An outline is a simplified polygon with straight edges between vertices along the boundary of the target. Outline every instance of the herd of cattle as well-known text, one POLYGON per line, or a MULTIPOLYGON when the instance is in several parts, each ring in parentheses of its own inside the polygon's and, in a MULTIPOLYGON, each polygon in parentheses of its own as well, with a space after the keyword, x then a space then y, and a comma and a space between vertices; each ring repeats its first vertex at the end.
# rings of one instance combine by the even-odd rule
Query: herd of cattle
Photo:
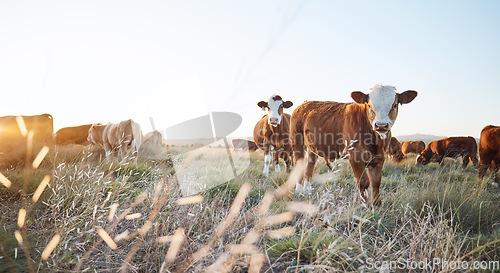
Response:
MULTIPOLYGON (((260 101, 257 105, 267 112, 257 123, 253 131, 254 142, 241 139, 233 140, 234 150, 245 149, 252 151, 259 149, 264 150, 264 176, 269 176, 270 164, 274 165, 276 171, 280 171, 279 158, 283 158, 288 172, 295 161, 306 159, 305 177, 296 185, 296 192, 312 191, 311 181, 314 167, 318 157, 322 157, 331 169, 331 162, 340 158, 348 159, 354 174, 362 201, 376 205, 381 203, 379 189, 381 182, 382 168, 387 156, 400 163, 410 153, 417 154, 417 164, 425 165, 430 162, 437 162, 442 164, 445 157, 462 157, 464 169, 470 160, 478 170, 478 176, 482 179, 489 168, 492 173, 494 184, 498 185, 497 173, 500 168, 500 127, 489 125, 482 130, 479 143, 479 149, 475 139, 471 137, 451 137, 430 142, 427 146, 421 141, 400 142, 391 135, 391 129, 394 124, 398 114, 399 105, 410 103, 417 95, 417 91, 409 90, 398 94, 393 86, 375 85, 368 94, 358 91, 351 92, 354 103, 342 103, 330 101, 306 101, 295 109, 291 115, 283 112, 292 106, 293 102, 283 100, 281 96, 274 95, 267 101, 260 101), (365 194, 371 186, 371 201, 365 194), (479 161, 477 155, 479 150, 479 161)), ((130 155, 137 155, 141 147, 148 146, 154 149, 163 149, 161 132, 153 131, 143 136, 140 126, 131 119, 114 124, 90 124, 59 129, 53 136, 53 117, 48 114, 35 116, 12 116, 0 117, 0 141, 19 138, 26 135, 26 131, 34 132, 33 139, 44 141, 55 141, 57 145, 76 144, 85 145, 89 144, 102 146, 106 153, 106 159, 122 159, 130 155)))
POLYGON ((99 145, 104 149, 107 161, 111 161, 111 155, 114 155, 113 160, 121 160, 127 157, 132 156, 136 158, 140 150, 161 150, 162 142, 161 132, 155 131, 143 135, 139 124, 130 119, 114 124, 109 124, 103 125, 99 123, 60 128, 54 135, 53 130, 53 117, 49 114, 41 114, 43 115, 25 116, 10 116, 0 117, 0 142, 4 143, 11 143, 20 139, 24 139, 28 132, 32 132, 32 136, 33 140, 60 145, 78 144, 79 145, 99 145))
POLYGON ((254 129, 254 139, 256 146, 265 152, 263 175, 269 176, 269 164, 274 163, 276 170, 280 171, 277 158, 283 158, 288 169, 294 161, 305 159, 306 167, 304 178, 296 186, 296 191, 308 191, 312 190, 311 179, 317 158, 322 157, 331 169, 330 162, 340 158, 347 158, 352 168, 361 198, 364 202, 379 205, 381 201, 379 191, 383 165, 387 155, 400 163, 408 153, 417 153, 417 164, 425 165, 433 161, 442 164, 445 157, 463 157, 463 166, 466 167, 470 160, 478 169, 479 178, 483 178, 488 168, 493 174, 493 183, 497 186, 499 182, 496 175, 500 168, 500 127, 489 125, 482 130, 479 145, 479 163, 477 158, 478 148, 475 138, 469 137, 451 137, 430 142, 427 146, 421 141, 400 142, 391 135, 391 129, 397 117, 399 105, 410 103, 417 95, 417 91, 409 90, 398 94, 393 86, 375 85, 368 94, 356 90, 350 94, 355 103, 342 103, 330 101, 306 101, 295 109, 291 115, 283 113, 284 108, 289 108, 294 104, 290 101, 284 101, 280 96, 274 95, 267 101, 259 101, 258 106, 268 112, 258 122, 254 129), (366 192, 371 185, 371 201, 367 199, 366 192))

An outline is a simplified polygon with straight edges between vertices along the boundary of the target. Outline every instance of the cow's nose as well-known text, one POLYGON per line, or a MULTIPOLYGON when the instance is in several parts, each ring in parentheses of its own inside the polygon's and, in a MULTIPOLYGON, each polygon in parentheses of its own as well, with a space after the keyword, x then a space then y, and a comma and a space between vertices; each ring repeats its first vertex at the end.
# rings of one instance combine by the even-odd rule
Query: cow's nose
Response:
POLYGON ((278 118, 270 118, 270 123, 273 124, 277 124, 278 122, 278 118))
POLYGON ((375 123, 375 130, 378 131, 388 131, 389 129, 389 123, 375 123))

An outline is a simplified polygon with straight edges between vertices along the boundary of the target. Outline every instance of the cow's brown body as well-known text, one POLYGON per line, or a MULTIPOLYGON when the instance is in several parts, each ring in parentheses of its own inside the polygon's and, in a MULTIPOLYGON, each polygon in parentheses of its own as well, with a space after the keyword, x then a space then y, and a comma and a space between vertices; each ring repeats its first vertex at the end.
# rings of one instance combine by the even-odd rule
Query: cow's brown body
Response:
POLYGON ((253 141, 248 140, 244 139, 233 139, 232 142, 234 151, 241 150, 256 151, 258 148, 255 142, 253 141))
POLYGON ((287 171, 289 171, 292 163, 291 153, 292 155, 292 148, 290 138, 290 120, 291 116, 289 114, 283 113, 281 122, 279 125, 275 126, 268 124, 268 115, 264 115, 259 121, 254 128, 254 132, 253 134, 255 143, 257 147, 263 150, 266 155, 272 154, 272 162, 277 165, 280 157, 284 160, 286 165, 287 171))
POLYGON ((391 138, 390 130, 385 140, 374 132, 368 120, 366 112, 366 106, 358 103, 347 103, 310 101, 302 104, 292 114, 291 134, 295 159, 299 160, 304 158, 306 149, 308 150, 308 160, 305 175, 305 180, 310 181, 316 160, 318 155, 328 160, 336 160, 345 154, 348 158, 358 185, 361 197, 366 201, 365 191, 371 185, 372 202, 380 204, 379 191, 382 169, 391 138))
POLYGON ((476 167, 478 163, 477 154, 477 145, 476 140, 472 137, 450 137, 430 142, 427 146, 417 157, 417 164, 426 164, 432 161, 435 161, 441 164, 445 162, 442 160, 446 157, 450 157, 454 158, 462 156, 463 160, 463 167, 466 168, 470 160, 476 167))
POLYGON ((387 154, 387 155, 395 161, 397 162, 401 162, 404 158, 404 154, 402 152, 402 146, 400 142, 394 137, 392 137, 390 142, 389 147, 387 154))
MULTIPOLYGON (((90 144, 90 141, 87 140, 88 136, 89 130, 92 124, 83 125, 71 127, 65 127, 60 129, 56 132, 55 139, 56 144, 61 145, 73 144, 86 145, 90 144)), ((102 124, 97 124, 100 125, 102 124)))
MULTIPOLYGON (((53 135, 53 117, 49 114, 41 114, 43 115, 24 116, 20 116, 23 118, 27 131, 33 131, 33 139, 36 140, 51 143, 53 143, 54 138, 53 135)), ((22 134, 15 116, 5 116, 0 118, 0 138, 2 141, 19 140, 23 138, 22 134)))
POLYGON ((420 154, 426 147, 425 148, 425 143, 422 141, 404 141, 406 142, 402 142, 401 145, 403 155, 412 154, 420 154))
POLYGON ((130 119, 116 124, 98 125, 93 125, 89 131, 89 140, 94 144, 103 146, 106 152, 106 158, 109 162, 110 154, 114 154, 115 158, 122 159, 130 152, 133 154, 137 154, 139 146, 142 144, 142 133, 139 125, 130 119))
POLYGON ((479 146, 479 162, 478 173, 480 180, 484 177, 488 168, 492 172, 494 184, 495 183, 499 184, 500 180, 497 174, 500 169, 500 127, 491 125, 488 125, 482 129, 480 137, 479 146))

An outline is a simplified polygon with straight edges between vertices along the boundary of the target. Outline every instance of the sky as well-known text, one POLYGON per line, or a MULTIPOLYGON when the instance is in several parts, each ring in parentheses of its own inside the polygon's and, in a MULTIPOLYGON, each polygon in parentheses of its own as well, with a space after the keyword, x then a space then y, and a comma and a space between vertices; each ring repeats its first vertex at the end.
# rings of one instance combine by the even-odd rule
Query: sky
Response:
POLYGON ((144 133, 152 131, 151 118, 159 131, 213 111, 228 111, 242 115, 242 124, 231 136, 251 136, 256 123, 264 113, 256 104, 276 93, 295 104, 284 112, 290 113, 305 100, 322 100, 352 102, 350 92, 359 90, 368 93, 375 84, 394 85, 398 91, 417 90, 419 95, 412 103, 402 106, 392 132, 396 136, 420 133, 447 136, 471 135, 478 138, 482 128, 489 124, 500 125, 500 34, 500 1, 461 1, 385 1, 288 0, 216 1, 189 0, 181 1, 16 1, 0 0, 0 90, 3 100, 0 115, 30 115, 48 113, 53 115, 55 129, 82 124, 116 122, 131 118, 140 123, 144 133))

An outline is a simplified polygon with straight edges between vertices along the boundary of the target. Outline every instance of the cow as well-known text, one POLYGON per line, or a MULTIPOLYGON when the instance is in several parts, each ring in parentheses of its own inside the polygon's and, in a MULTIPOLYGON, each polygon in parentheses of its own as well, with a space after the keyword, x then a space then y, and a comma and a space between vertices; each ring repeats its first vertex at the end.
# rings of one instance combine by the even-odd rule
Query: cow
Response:
POLYGON ((470 159, 476 168, 478 164, 477 153, 477 145, 476 141, 473 137, 467 136, 469 137, 451 137, 437 140, 430 142, 424 150, 418 154, 416 161, 418 165, 425 165, 432 161, 440 163, 442 167, 444 163, 443 159, 446 157, 450 157, 454 158, 462 156, 463 160, 463 168, 466 168, 470 159))
POLYGON ((314 167, 318 156, 323 157, 325 161, 334 160, 344 156, 348 158, 356 180, 360 196, 363 202, 379 205, 381 204, 379 189, 381 181, 382 169, 391 138, 391 129, 397 118, 399 105, 410 103, 417 95, 417 91, 409 90, 399 94, 394 86, 382 85, 375 85, 369 94, 358 91, 351 92, 351 96, 356 103, 342 103, 330 101, 308 101, 303 103, 293 112, 291 122, 291 136, 295 161, 304 159, 307 150, 307 163, 304 178, 296 186, 296 192, 312 190, 311 180, 314 167), (371 184, 371 201, 368 202, 365 192, 371 184))
POLYGON ((40 114, 42 115, 24 116, 8 116, 0 117, 0 139, 3 141, 15 140, 19 140, 24 137, 23 133, 20 128, 17 121, 18 117, 22 117, 27 132, 32 131, 33 133, 33 140, 49 143, 53 143, 54 139, 53 128, 53 119, 52 115, 48 114, 40 114))
MULTIPOLYGON (((92 124, 87 124, 83 125, 70 127, 65 127, 58 130, 55 135, 55 143, 59 145, 77 144, 82 145, 87 145, 91 143, 88 139, 89 130, 92 124)), ((98 123, 95 125, 103 125, 98 123)))
POLYGON ((144 135, 142 145, 148 145, 161 146, 162 144, 162 135, 159 131, 155 130, 144 135))
POLYGON ((413 153, 418 155, 420 153, 426 148, 425 143, 422 141, 406 141, 401 143, 402 149, 402 153, 405 155, 413 153))
POLYGON ((393 160, 397 162, 401 162, 404 158, 404 154, 402 152, 402 146, 398 139, 394 137, 391 137, 391 138, 388 151, 387 152, 388 157, 392 158, 393 160))
POLYGON ((137 155, 138 149, 142 143, 142 133, 139 124, 130 119, 115 124, 99 125, 96 124, 91 126, 89 130, 88 140, 93 144, 102 146, 104 148, 106 155, 106 161, 110 162, 110 155, 113 154, 115 159, 123 160, 130 151, 133 155, 137 155))
POLYGON ((256 151, 258 148, 255 142, 253 141, 248 140, 244 139, 233 139, 232 142, 233 147, 234 151, 240 150, 256 151))
POLYGON ((479 142, 479 160, 478 175, 481 180, 485 176, 487 169, 490 169, 493 177, 493 185, 498 187, 500 180, 497 174, 500 169, 500 127, 498 126, 488 125, 482 129, 479 142))
POLYGON ((254 140, 257 146, 264 151, 264 166, 263 175, 268 178, 269 174, 269 164, 274 163, 276 172, 281 172, 279 164, 279 158, 281 158, 285 161, 286 169, 289 172, 292 162, 291 154, 292 150, 289 133, 290 123, 290 115, 286 113, 283 113, 284 108, 290 108, 294 104, 290 101, 284 101, 280 95, 272 95, 267 102, 263 101, 258 102, 257 105, 264 110, 267 110, 267 114, 260 119, 255 126, 253 134, 254 140))
POLYGON ((139 155, 142 157, 153 159, 160 159, 165 151, 162 139, 163 139, 162 134, 158 131, 155 130, 144 135, 142 143, 139 148, 139 155))

